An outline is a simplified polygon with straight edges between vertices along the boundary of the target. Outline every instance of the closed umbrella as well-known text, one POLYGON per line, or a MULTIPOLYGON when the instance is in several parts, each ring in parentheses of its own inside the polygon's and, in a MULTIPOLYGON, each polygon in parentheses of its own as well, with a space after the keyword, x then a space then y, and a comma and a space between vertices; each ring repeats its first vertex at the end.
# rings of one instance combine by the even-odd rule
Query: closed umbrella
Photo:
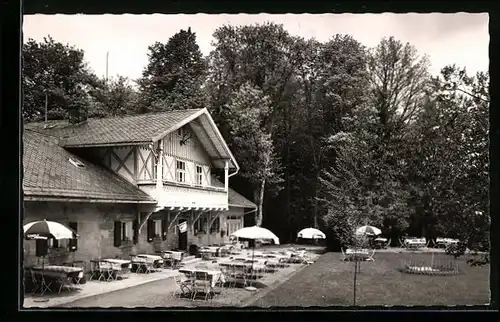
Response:
POLYGON ((381 230, 380 229, 373 226, 365 225, 366 226, 362 226, 356 229, 356 235, 379 235, 381 234, 381 230))
POLYGON ((326 239, 326 235, 321 231, 319 229, 313 228, 306 228, 299 231, 298 236, 299 238, 310 239, 326 239))
MULTIPOLYGON (((279 238, 273 233, 269 230, 261 227, 255 226, 250 227, 245 227, 238 230, 234 232, 230 235, 238 238, 242 238, 254 240, 261 239, 273 240, 275 244, 279 245, 279 238)), ((253 272, 254 255, 255 243, 254 241, 252 249, 252 270, 253 272)))

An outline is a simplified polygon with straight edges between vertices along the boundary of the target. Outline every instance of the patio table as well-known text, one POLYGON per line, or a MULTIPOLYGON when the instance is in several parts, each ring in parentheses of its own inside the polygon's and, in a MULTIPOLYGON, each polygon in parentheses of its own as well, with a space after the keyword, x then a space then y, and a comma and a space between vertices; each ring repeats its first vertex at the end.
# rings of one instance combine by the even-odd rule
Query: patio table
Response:
POLYGON ((125 270, 131 268, 131 262, 130 260, 114 259, 103 259, 100 261, 104 261, 109 263, 112 265, 112 269, 115 270, 125 270))
POLYGON ((179 269, 179 272, 186 275, 188 278, 192 279, 192 277, 197 275, 194 273, 207 273, 210 279, 211 286, 214 287, 218 281, 225 282, 225 280, 224 276, 220 270, 213 269, 191 268, 186 268, 188 267, 179 269))
POLYGON ((145 254, 139 254, 134 256, 132 262, 135 263, 140 263, 153 262, 155 267, 157 268, 162 266, 163 264, 163 260, 162 256, 145 254))
POLYGON ((456 244, 460 241, 458 239, 444 238, 436 238, 436 244, 439 245, 446 246, 452 244, 456 244))
POLYGON ((44 277, 53 277, 57 278, 61 277, 82 278, 83 276, 83 268, 79 267, 61 266, 57 265, 37 266, 39 265, 30 268, 36 273, 43 273, 44 277))
POLYGON ((422 247, 426 246, 426 239, 424 238, 412 238, 410 239, 405 239, 404 242, 408 248, 415 248, 422 247))

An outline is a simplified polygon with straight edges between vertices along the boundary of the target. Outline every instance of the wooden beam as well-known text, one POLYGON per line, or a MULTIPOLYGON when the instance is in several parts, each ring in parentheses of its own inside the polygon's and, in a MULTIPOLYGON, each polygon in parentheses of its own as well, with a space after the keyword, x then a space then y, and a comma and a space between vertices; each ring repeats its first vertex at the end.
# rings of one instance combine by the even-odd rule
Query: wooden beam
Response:
POLYGON ((202 214, 207 213, 203 211, 199 212, 199 213, 195 220, 193 220, 191 224, 191 229, 194 225, 195 222, 196 224, 196 222, 200 217, 202 214))
POLYGON ((156 185, 157 189, 161 189, 163 186, 163 139, 158 140, 158 147, 157 152, 158 150, 158 156, 156 159, 156 185))
POLYGON ((211 228, 216 218, 217 219, 219 217, 222 212, 219 211, 212 219, 209 226, 209 230, 211 228))
POLYGON ((181 213, 179 210, 176 215, 172 221, 170 222, 169 223, 168 229, 170 232, 171 227, 172 229, 172 224, 176 221, 181 213))
POLYGON ((139 234, 141 230, 144 225, 151 216, 154 213, 152 212, 147 212, 145 217, 143 217, 142 221, 140 218, 140 213, 138 213, 139 219, 139 224, 140 222, 139 226, 138 231, 139 234))

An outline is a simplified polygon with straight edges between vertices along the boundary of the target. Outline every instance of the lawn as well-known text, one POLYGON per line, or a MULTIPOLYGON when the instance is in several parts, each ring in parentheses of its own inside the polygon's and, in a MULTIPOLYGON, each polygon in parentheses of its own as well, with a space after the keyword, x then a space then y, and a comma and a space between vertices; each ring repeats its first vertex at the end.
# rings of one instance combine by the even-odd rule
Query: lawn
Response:
MULTIPOLYGON (((357 294, 356 305, 404 305, 481 305, 488 304, 490 295, 489 280, 489 265, 478 267, 471 267, 462 259, 457 260, 461 274, 452 276, 431 276, 407 274, 398 271, 404 261, 409 260, 431 262, 431 253, 379 253, 375 254, 375 262, 361 262, 361 271, 357 277, 357 294)), ((326 253, 313 264, 300 271, 287 281, 249 305, 254 306, 338 306, 353 305, 353 285, 354 263, 348 262, 341 262, 341 253, 326 253)), ((435 255, 435 260, 444 261, 452 260, 449 256, 441 253, 435 255)))

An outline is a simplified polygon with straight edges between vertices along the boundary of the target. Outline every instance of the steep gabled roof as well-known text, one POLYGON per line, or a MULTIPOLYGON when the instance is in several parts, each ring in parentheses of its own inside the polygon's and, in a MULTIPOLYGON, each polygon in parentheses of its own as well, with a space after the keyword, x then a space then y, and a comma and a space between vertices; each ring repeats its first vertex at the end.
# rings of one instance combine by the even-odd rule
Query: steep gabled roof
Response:
POLYGON ((25 130, 23 137, 23 165, 24 169, 23 184, 25 199, 35 198, 65 198, 86 201, 90 200, 123 203, 147 203, 156 204, 155 200, 133 184, 104 168, 81 159, 58 145, 59 138, 30 130, 25 130), (73 163, 81 163, 84 167, 78 167, 73 163))
POLYGON ((239 166, 209 113, 206 109, 186 109, 155 113, 116 117, 96 118, 91 118, 84 122, 77 124, 70 124, 66 121, 57 121, 26 123, 24 127, 38 132, 57 136, 61 139, 59 144, 67 148, 100 147, 109 146, 150 144, 157 141, 170 133, 187 124, 191 127, 211 158, 216 166, 223 168, 225 160, 229 160, 229 167, 238 170, 239 166))
POLYGON ((66 147, 91 147, 107 145, 132 144, 152 143, 154 138, 171 128, 177 124, 202 110, 203 109, 188 109, 184 110, 178 110, 160 113, 150 113, 137 115, 101 118, 91 118, 79 124, 70 124, 66 121, 49 121, 46 127, 44 122, 30 123, 26 124, 25 127, 39 132, 48 133, 63 138, 62 144, 66 147))

